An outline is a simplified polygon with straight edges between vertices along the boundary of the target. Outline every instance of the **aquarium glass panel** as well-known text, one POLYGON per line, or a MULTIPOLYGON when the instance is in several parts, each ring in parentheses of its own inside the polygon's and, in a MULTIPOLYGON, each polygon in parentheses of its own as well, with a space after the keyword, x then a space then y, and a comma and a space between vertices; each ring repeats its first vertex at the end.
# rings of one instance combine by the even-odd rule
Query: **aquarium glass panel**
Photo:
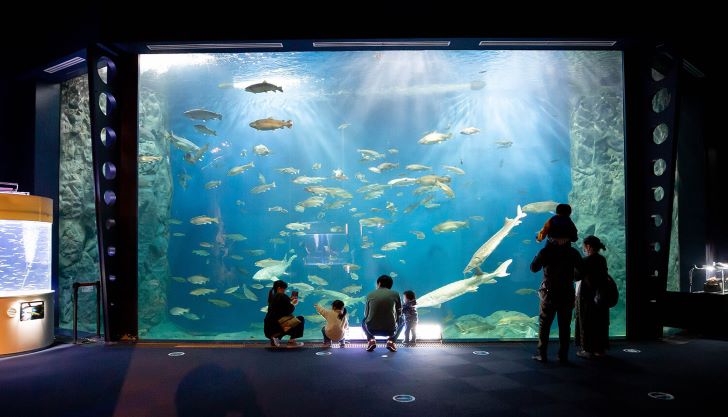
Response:
MULTIPOLYGON (((413 290, 417 294, 420 323, 440 325, 445 339, 534 339, 537 335, 540 274, 529 271, 530 262, 545 242, 537 243, 536 235, 560 203, 570 203, 580 239, 592 233, 604 241, 610 273, 624 294, 625 265, 624 192, 624 110, 622 54, 617 51, 419 51, 279 52, 274 53, 141 55, 139 86, 139 337, 148 339, 264 340, 263 323, 268 292, 274 279, 284 279, 302 298, 294 314, 306 317, 304 339, 319 340, 323 321, 312 305, 344 300, 352 326, 360 326, 366 296, 382 273, 393 277, 395 291, 413 290)), ((611 336, 625 335, 625 296, 611 312, 611 336)))

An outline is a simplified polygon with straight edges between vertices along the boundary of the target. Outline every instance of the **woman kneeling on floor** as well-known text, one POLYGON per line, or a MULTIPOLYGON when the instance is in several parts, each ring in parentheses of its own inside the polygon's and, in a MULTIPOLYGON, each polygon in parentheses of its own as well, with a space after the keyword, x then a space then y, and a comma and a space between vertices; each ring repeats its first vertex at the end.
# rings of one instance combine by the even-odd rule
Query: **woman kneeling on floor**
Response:
POLYGON ((291 298, 285 293, 288 286, 286 282, 280 280, 274 282, 272 287, 268 295, 268 309, 264 321, 264 333, 266 337, 270 339, 271 346, 278 347, 281 343, 281 338, 286 335, 290 336, 289 345, 296 346, 302 346, 303 342, 299 342, 295 339, 302 337, 304 330, 304 318, 301 316, 294 316, 292 315, 298 302, 298 296, 291 298))

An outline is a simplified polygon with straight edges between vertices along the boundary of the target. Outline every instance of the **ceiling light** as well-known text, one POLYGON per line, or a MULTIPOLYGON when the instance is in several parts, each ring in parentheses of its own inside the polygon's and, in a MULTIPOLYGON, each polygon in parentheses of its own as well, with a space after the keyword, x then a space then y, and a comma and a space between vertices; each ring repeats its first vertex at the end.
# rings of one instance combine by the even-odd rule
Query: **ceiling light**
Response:
POLYGON ((52 74, 59 71, 70 67, 80 63, 85 62, 85 59, 80 57, 74 57, 70 59, 53 66, 45 69, 42 71, 52 74))
POLYGON ((147 45, 147 48, 152 51, 181 50, 198 50, 221 49, 252 49, 275 48, 283 48, 283 44, 279 42, 261 42, 259 43, 206 43, 184 44, 155 44, 147 45))
POLYGON ((313 47, 318 48, 337 48, 360 47, 450 47, 450 41, 349 41, 347 42, 313 42, 313 47))
POLYGON ((573 40, 575 41, 564 40, 558 41, 554 40, 540 41, 532 40, 524 41, 502 40, 495 40, 491 41, 480 41, 479 46, 485 46, 506 47, 510 46, 515 47, 531 46, 550 47, 558 46, 569 47, 611 47, 615 46, 616 42, 611 40, 607 41, 593 41, 573 40))

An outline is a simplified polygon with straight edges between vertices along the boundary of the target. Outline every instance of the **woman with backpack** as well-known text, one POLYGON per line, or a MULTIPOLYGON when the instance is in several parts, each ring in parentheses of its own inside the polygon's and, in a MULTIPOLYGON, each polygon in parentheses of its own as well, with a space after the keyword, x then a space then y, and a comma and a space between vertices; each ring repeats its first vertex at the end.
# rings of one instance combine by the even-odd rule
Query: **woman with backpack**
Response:
POLYGON ((584 358, 588 358, 604 356, 608 347, 609 337, 609 306, 605 305, 603 301, 595 300, 595 296, 608 282, 608 271, 606 259, 598 251, 607 249, 597 236, 589 235, 583 241, 583 247, 584 255, 582 268, 576 275, 576 279, 581 281, 576 299, 576 316, 575 337, 576 345, 581 348, 576 355, 584 358))

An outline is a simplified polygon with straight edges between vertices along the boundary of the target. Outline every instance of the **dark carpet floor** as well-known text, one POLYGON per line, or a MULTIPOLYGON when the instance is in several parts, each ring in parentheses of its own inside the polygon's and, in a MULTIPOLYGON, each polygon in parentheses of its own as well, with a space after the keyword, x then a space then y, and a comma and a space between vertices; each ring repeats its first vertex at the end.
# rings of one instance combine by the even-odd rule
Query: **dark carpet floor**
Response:
POLYGON ((551 349, 551 362, 543 364, 530 359, 535 343, 456 344, 433 347, 401 348, 393 354, 381 345, 371 354, 358 345, 326 350, 311 344, 299 349, 276 349, 230 345, 151 344, 145 345, 63 344, 31 354, 0 358, 0 417, 72 416, 198 416, 215 417, 252 416, 556 416, 609 416, 618 415, 673 416, 708 415, 708 410, 721 403, 728 388, 728 341, 671 337, 658 342, 638 343, 615 341, 607 358, 587 360, 576 357, 572 348, 569 365, 554 361, 555 345, 551 349), (403 403, 393 401, 395 395, 412 395, 416 401, 403 403), (673 400, 649 397, 650 391, 672 394, 673 400), (638 349, 640 353, 628 353, 623 349, 638 349), (168 356, 172 352, 184 352, 183 356, 168 356), (488 351, 486 355, 475 355, 473 351, 488 351))

